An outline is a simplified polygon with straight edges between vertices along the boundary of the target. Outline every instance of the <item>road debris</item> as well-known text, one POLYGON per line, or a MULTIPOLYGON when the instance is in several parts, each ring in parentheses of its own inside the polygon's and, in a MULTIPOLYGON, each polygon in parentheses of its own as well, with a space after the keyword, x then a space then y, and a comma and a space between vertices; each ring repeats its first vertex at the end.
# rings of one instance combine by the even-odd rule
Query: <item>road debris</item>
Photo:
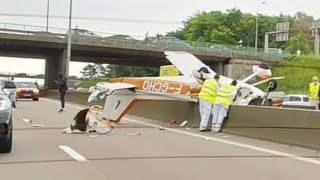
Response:
POLYGON ((62 132, 62 133, 69 134, 82 134, 86 132, 84 132, 76 129, 72 130, 69 126, 68 128, 65 128, 62 132))
POLYGON ((23 117, 23 121, 25 121, 27 123, 32 123, 32 120, 28 119, 24 119, 23 117))
POLYGON ((139 132, 135 132, 137 133, 125 133, 125 135, 132 135, 130 136, 135 135, 141 135, 141 133, 139 132))
POLYGON ((171 120, 170 123, 171 124, 175 124, 176 123, 176 119, 175 118, 171 120))
POLYGON ((40 124, 32 124, 33 127, 46 127, 44 125, 40 124))
POLYGON ((166 128, 161 126, 160 128, 159 126, 159 130, 166 130, 166 128))
POLYGON ((183 121, 180 125, 180 127, 183 127, 187 125, 188 121, 183 121))

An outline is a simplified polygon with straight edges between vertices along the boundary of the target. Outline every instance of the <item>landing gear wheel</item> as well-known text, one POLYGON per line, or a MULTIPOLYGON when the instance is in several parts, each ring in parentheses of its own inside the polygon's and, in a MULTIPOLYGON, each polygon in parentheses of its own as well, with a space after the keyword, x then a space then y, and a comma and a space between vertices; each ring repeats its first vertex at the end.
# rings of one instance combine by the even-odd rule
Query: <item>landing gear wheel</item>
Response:
POLYGON ((269 92, 273 91, 277 89, 277 81, 273 79, 269 81, 268 84, 268 90, 269 92))

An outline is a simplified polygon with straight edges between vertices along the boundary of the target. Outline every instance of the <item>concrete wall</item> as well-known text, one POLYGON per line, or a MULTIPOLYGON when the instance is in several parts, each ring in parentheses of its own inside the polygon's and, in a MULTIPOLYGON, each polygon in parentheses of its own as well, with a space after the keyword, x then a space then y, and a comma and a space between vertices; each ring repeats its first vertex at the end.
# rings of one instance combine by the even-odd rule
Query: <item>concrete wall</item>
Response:
POLYGON ((243 79, 253 73, 252 68, 253 65, 259 65, 263 63, 268 65, 270 69, 271 68, 277 63, 268 63, 259 61, 251 60, 236 59, 232 59, 227 62, 229 63, 224 65, 224 74, 229 77, 236 79, 243 79))
MULTIPOLYGON (((229 116, 225 123, 223 132, 260 139, 309 148, 316 149, 320 149, 320 143, 319 139, 320 135, 320 112, 309 110, 285 109, 258 107, 238 106, 232 106, 230 112, 229 116)), ((200 121, 200 117, 197 103, 182 102, 174 101, 157 101, 153 102, 146 102, 138 104, 129 112, 129 114, 162 121, 165 122, 169 122, 173 119, 177 119, 177 123, 181 123, 185 120, 189 121, 188 126, 191 127, 198 127, 200 121)), ((69 92, 67 96, 68 101, 81 104, 86 104, 86 100, 89 94, 87 93, 73 93, 69 92)), ((57 92, 53 91, 49 91, 47 92, 42 92, 42 96, 53 98, 58 98, 57 92)), ((104 105, 104 101, 100 101, 94 104, 104 105)))

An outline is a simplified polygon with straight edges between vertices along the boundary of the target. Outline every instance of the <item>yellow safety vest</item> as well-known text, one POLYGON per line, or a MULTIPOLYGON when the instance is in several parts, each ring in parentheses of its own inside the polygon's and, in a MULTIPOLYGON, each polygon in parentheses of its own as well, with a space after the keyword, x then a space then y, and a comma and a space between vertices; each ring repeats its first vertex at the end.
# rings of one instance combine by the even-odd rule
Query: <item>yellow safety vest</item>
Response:
POLYGON ((203 99, 208 101, 212 104, 214 103, 216 96, 216 91, 218 84, 216 81, 217 80, 211 79, 207 79, 203 84, 200 92, 198 96, 198 98, 203 99))
POLYGON ((232 103, 231 94, 236 88, 236 87, 231 85, 227 85, 225 86, 224 86, 218 91, 217 96, 215 100, 215 103, 227 106, 230 106, 232 103))
POLYGON ((318 82, 315 86, 313 82, 309 84, 310 98, 311 101, 315 101, 317 99, 318 95, 319 88, 320 84, 318 82))

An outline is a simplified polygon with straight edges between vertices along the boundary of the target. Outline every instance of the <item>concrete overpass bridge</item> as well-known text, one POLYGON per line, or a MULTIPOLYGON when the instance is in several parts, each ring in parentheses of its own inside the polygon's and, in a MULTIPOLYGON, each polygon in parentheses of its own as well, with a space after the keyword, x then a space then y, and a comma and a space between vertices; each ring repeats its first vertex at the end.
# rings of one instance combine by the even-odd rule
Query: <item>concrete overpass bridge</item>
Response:
MULTIPOLYGON (((189 52, 195 55, 205 63, 213 67, 214 70, 221 74, 230 75, 233 69, 229 67, 230 62, 242 62, 257 63, 261 62, 270 63, 278 63, 280 58, 258 54, 254 55, 252 51, 228 49, 222 49, 210 48, 213 44, 205 43, 193 43, 188 47, 178 45, 174 46, 168 46, 168 41, 164 45, 146 43, 144 40, 133 39, 110 38, 110 34, 104 34, 104 36, 72 36, 72 44, 71 61, 131 65, 157 67, 170 63, 165 59, 164 50, 181 50, 189 52)), ((44 32, 45 27, 13 24, 8 24, 0 23, 0 56, 7 56, 29 58, 37 58, 46 59, 46 68, 45 72, 46 76, 45 80, 46 84, 50 88, 55 88, 54 80, 59 72, 65 73, 67 65, 66 55, 67 39, 66 33, 68 29, 58 28, 50 28, 48 32, 44 32)))

